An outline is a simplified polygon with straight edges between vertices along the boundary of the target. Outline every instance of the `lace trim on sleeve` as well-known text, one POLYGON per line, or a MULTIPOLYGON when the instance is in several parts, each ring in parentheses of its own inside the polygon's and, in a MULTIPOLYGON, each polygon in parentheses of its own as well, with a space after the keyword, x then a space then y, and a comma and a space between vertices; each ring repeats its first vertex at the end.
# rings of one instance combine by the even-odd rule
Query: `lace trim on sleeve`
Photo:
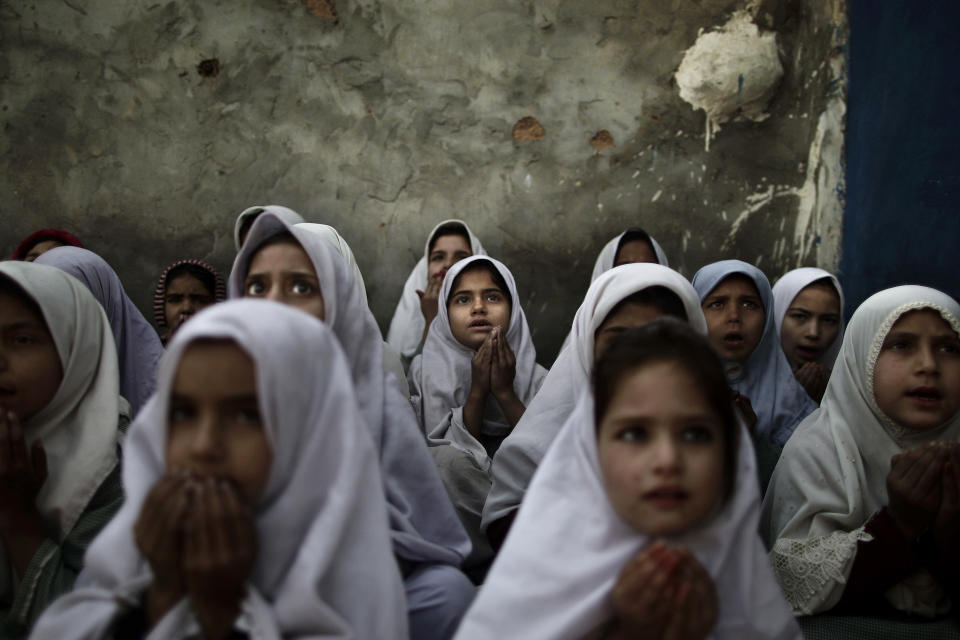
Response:
POLYGON ((827 536, 799 540, 783 538, 777 540, 770 554, 775 574, 787 600, 795 614, 808 615, 829 609, 839 600, 853 564, 858 542, 869 542, 874 538, 862 527, 850 532, 839 531, 827 536))

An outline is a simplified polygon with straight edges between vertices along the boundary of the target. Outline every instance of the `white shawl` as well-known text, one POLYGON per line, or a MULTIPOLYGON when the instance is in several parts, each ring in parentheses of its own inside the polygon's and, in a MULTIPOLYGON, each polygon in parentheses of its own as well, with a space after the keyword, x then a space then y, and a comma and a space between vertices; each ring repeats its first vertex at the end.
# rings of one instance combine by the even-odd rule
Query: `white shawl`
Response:
MULTIPOLYGON (((7 277, 21 287, 40 308, 59 355, 63 376, 55 395, 47 405, 23 424, 28 449, 38 439, 42 441, 47 461, 48 475, 36 500, 38 511, 59 542, 71 531, 101 484, 117 464, 118 420, 120 411, 119 374, 114 338, 104 311, 88 289, 76 279, 55 267, 20 261, 2 261, 0 265, 0 275, 7 277)), ((5 553, 0 546, 0 595, 12 594, 15 582, 12 578, 12 570, 5 553)))
MULTIPOLYGON (((877 407, 873 384, 875 366, 882 344, 894 323, 907 311, 926 308, 935 309, 960 335, 960 304, 941 292, 922 286, 901 286, 879 292, 864 301, 851 318, 820 408, 805 419, 785 446, 770 483, 763 505, 762 530, 768 542, 774 542, 771 556, 781 584, 795 611, 806 614, 829 610, 840 600, 854 561, 858 541, 870 539, 862 527, 887 501, 886 482, 892 456, 933 440, 960 440, 960 412, 934 431, 914 432, 897 425, 877 407)), ((893 605, 923 613, 923 603, 913 602, 910 593, 887 593, 893 605)))
POLYGON ((794 299, 803 289, 818 280, 829 279, 838 293, 840 304, 840 323, 837 336, 816 362, 832 370, 842 342, 844 330, 843 318, 844 300, 843 290, 836 276, 822 269, 810 267, 805 267, 792 270, 783 275, 772 288, 775 312, 774 317, 777 335, 781 336, 783 320, 794 299))
POLYGON ((775 327, 773 297, 769 282, 764 273, 754 266, 738 260, 725 260, 702 267, 694 276, 692 283, 702 301, 726 278, 735 274, 746 276, 754 283, 763 304, 765 319, 762 337, 752 353, 737 368, 738 372, 729 379, 732 388, 748 397, 758 418, 756 429, 776 445, 781 446, 785 443, 799 423, 816 408, 816 404, 797 380, 782 349, 779 334, 775 327))
MULTIPOLYGON (((392 640, 405 634, 407 617, 403 588, 392 557, 386 510, 374 448, 357 405, 346 361, 332 331, 299 311, 266 300, 242 300, 223 303, 204 310, 176 333, 162 361, 157 392, 130 428, 125 450, 124 481, 127 502, 90 547, 85 561, 90 584, 55 603, 43 616, 34 630, 34 638, 104 638, 122 602, 134 602, 150 582, 150 568, 134 541, 134 528, 148 493, 165 472, 168 404, 178 364, 190 342, 202 339, 226 339, 237 343, 255 363, 258 401, 273 460, 266 487, 255 514, 258 551, 241 620, 255 638, 364 638, 392 640)), ((182 638, 195 623, 186 602, 181 602, 159 624, 167 638, 182 638)))
POLYGON ((543 383, 541 390, 527 407, 523 416, 510 435, 501 445, 491 465, 492 487, 484 506, 482 524, 485 529, 493 522, 509 514, 519 505, 534 472, 582 393, 588 389, 593 360, 595 333, 612 309, 626 297, 650 287, 662 286, 676 294, 683 303, 689 323, 698 333, 706 334, 706 324, 696 292, 688 281, 676 271, 658 264, 637 263, 618 266, 606 272, 592 283, 573 321, 572 342, 560 354, 543 383))
POLYGON ((628 233, 642 231, 652 246, 657 259, 657 263, 665 267, 669 267, 667 256, 657 241, 651 236, 641 229, 637 228, 632 228, 618 235, 609 241, 603 248, 597 257, 591 277, 591 283, 595 281, 599 276, 613 268, 617 253, 620 246, 621 239, 628 233))
POLYGON ((290 233, 309 256, 318 277, 324 301, 325 324, 333 330, 346 356, 361 410, 380 457, 380 469, 390 511, 390 520, 395 554, 413 563, 433 562, 458 566, 469 552, 470 542, 456 515, 428 452, 407 395, 400 392, 392 376, 384 371, 382 361, 384 344, 376 322, 365 301, 353 272, 329 242, 313 232, 288 224, 275 214, 272 207, 268 207, 253 224, 244 247, 236 257, 229 279, 229 294, 232 299, 241 296, 251 260, 263 244, 278 234, 290 233))
MULTIPOLYGON (((504 546, 454 640, 487 640, 491 638, 523 638, 529 640, 578 640, 613 617, 610 593, 625 564, 652 540, 626 524, 610 506, 599 467, 592 393, 586 392, 582 396, 538 470, 504 546)), ((752 638, 801 640, 801 633, 775 582, 757 529, 759 500, 753 449, 747 432, 741 428, 734 492, 721 510, 704 525, 670 541, 688 547, 713 578, 718 599, 718 621, 709 638, 716 640, 752 638)))
MULTIPOLYGON (((484 470, 489 467, 489 459, 483 446, 469 433, 463 421, 462 409, 467 399, 471 385, 471 363, 475 351, 459 343, 451 331, 446 302, 456 278, 467 266, 478 261, 487 261, 500 273, 507 285, 512 302, 509 327, 505 337, 517 360, 513 391, 525 406, 533 399, 546 375, 546 370, 536 363, 536 350, 520 303, 515 281, 507 267, 498 261, 484 256, 473 256, 455 264, 446 275, 440 290, 438 314, 432 325, 421 356, 417 356, 412 363, 409 377, 413 396, 411 400, 419 410, 421 422, 431 445, 450 444, 472 455, 484 470)), ((483 420, 482 433, 493 436, 507 436, 511 428, 493 398, 488 398, 483 420)))
POLYGON ((469 235, 473 255, 487 255, 479 240, 462 220, 451 219, 443 221, 436 225, 427 237, 424 250, 424 257, 418 261, 405 283, 402 294, 390 323, 387 339, 388 344, 403 358, 410 359, 415 355, 422 339, 425 326, 425 321, 420 308, 420 299, 416 290, 424 291, 427 287, 429 251, 430 243, 435 233, 441 226, 451 223, 462 225, 469 235))

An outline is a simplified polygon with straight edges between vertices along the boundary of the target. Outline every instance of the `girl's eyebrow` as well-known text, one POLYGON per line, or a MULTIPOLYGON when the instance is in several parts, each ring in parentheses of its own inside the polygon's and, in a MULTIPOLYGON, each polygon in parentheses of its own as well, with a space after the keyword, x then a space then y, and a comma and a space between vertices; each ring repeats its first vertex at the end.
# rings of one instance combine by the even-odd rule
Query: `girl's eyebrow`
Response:
POLYGON ((3 330, 12 331, 27 329, 39 329, 46 330, 46 325, 33 320, 23 320, 6 325, 2 327, 3 330))
MULTIPOLYGON (((303 276, 315 279, 319 279, 315 274, 303 269, 290 269, 288 270, 279 271, 281 275, 296 275, 303 276)), ((267 276, 272 275, 268 272, 260 272, 256 273, 248 273, 247 279, 260 278, 269 277, 267 276)))

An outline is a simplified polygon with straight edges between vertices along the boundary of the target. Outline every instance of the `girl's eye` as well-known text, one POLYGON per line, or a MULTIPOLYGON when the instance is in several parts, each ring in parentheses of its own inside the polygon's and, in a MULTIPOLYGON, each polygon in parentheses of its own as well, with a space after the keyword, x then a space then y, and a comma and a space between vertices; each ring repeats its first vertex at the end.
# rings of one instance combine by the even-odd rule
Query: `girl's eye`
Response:
POLYGON ((647 440, 647 431, 642 427, 628 427, 620 432, 617 436, 617 439, 626 442, 643 442, 647 440))
POLYGON ((741 306, 746 309, 748 309, 752 310, 758 308, 758 306, 756 302, 752 301, 744 301, 741 306))
POLYGON ((834 317, 826 317, 821 320, 826 324, 831 326, 835 326, 839 324, 839 319, 834 317))
POLYGON ((941 351, 950 354, 960 354, 960 343, 947 343, 941 346, 941 351))
POLYGON ((469 303, 469 297, 464 295, 459 296, 455 297, 454 302, 458 304, 465 304, 469 303))
POLYGON ((905 350, 910 346, 908 342, 904 340, 895 340, 885 344, 884 348, 888 350, 905 350))
POLYGON ((18 334, 13 337, 13 343, 17 346, 27 346, 36 344, 40 341, 34 336, 29 334, 18 334))
POLYGON ((184 422, 188 420, 192 417, 192 412, 186 407, 175 406, 170 408, 169 412, 168 421, 169 423, 174 424, 184 422))
POLYGON ((710 428, 702 426, 693 426, 685 429, 682 433, 682 437, 685 442, 696 443, 709 443, 714 441, 714 433, 710 428))
POLYGON ((258 409, 254 408, 243 408, 237 410, 237 418, 239 422, 250 425, 255 425, 259 426, 261 423, 261 418, 258 409))
POLYGON ((266 291, 266 287, 261 282, 257 281, 253 281, 246 284, 246 292, 248 296, 260 296, 264 295, 266 291))
POLYGON ((313 285, 304 281, 294 282, 292 289, 293 293, 300 295, 309 295, 313 293, 314 289, 313 285))
POLYGON ((490 295, 489 293, 487 298, 489 302, 498 302, 502 299, 500 295, 495 293, 491 293, 490 295))
POLYGON ((444 259, 444 255, 441 253, 436 253, 432 255, 431 254, 430 261, 433 262, 442 262, 444 259))
POLYGON ((800 312, 792 312, 787 316, 794 320, 800 322, 804 321, 808 318, 807 314, 800 312))

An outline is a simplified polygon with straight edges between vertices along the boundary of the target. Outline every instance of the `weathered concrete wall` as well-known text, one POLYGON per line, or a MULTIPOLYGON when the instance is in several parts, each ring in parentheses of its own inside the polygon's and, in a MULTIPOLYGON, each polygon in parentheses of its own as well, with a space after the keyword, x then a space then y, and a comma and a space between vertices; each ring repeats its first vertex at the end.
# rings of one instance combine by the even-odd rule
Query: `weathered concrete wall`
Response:
POLYGON ((441 218, 465 217, 488 249, 514 269, 543 362, 550 362, 580 301, 599 247, 628 225, 643 225, 663 244, 673 265, 689 277, 703 263, 734 256, 755 262, 773 276, 800 264, 837 265, 842 187, 841 151, 845 78, 841 51, 847 32, 843 0, 741 0, 527 0, 336 0, 336 20, 330 17, 331 0, 213 0, 160 3, 95 0, 6 0, 0 4, 0 163, 1 251, 9 252, 29 231, 46 226, 66 227, 114 264, 137 303, 146 311, 154 279, 166 264, 180 257, 201 257, 227 270, 233 256, 231 233, 234 216, 249 204, 280 203, 337 227, 353 247, 366 279, 373 311, 384 328, 428 230, 441 218), (723 25, 735 10, 750 8, 759 26, 776 31, 785 75, 762 123, 727 123, 704 151, 704 116, 681 100, 672 75, 701 30, 723 25), (546 134, 539 140, 514 140, 513 125, 528 115, 540 122, 546 134), (597 150, 589 141, 605 130, 614 146, 597 150))

